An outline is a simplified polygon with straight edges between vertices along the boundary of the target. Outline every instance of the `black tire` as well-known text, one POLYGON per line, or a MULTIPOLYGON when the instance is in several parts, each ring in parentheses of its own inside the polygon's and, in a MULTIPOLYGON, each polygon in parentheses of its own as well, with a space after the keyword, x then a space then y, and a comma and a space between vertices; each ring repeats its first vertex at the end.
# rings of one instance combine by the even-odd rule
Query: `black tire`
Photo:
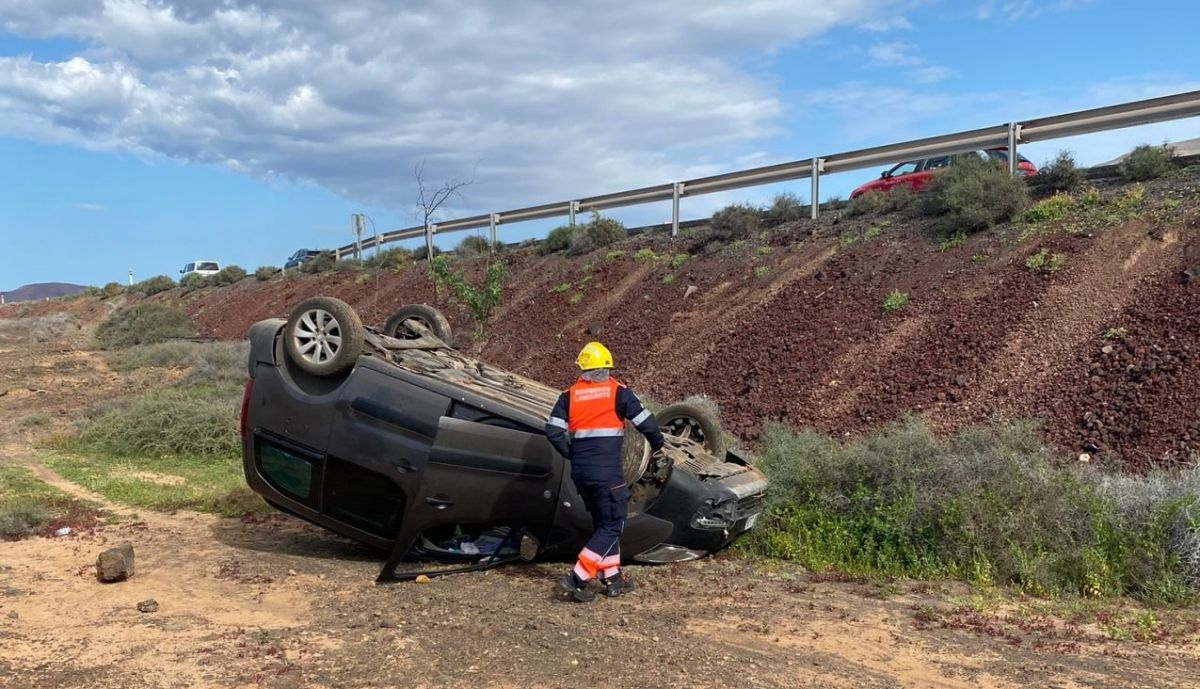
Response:
POLYGON ((435 336, 448 345, 452 344, 452 330, 448 321, 441 312, 430 306, 422 304, 412 304, 401 307, 386 321, 383 331, 385 335, 398 339, 417 339, 423 335, 407 325, 408 321, 415 320, 426 328, 435 336))
POLYGON ((314 297, 301 302, 292 310, 284 330, 284 344, 287 355, 296 366, 309 374, 322 377, 332 376, 351 368, 363 351, 364 332, 360 318, 349 305, 338 299, 327 297, 314 297))
POLYGON ((654 415, 663 433, 691 440, 699 443, 711 454, 724 461, 726 446, 723 432, 718 419, 710 412, 696 405, 685 403, 675 403, 664 408, 654 415))

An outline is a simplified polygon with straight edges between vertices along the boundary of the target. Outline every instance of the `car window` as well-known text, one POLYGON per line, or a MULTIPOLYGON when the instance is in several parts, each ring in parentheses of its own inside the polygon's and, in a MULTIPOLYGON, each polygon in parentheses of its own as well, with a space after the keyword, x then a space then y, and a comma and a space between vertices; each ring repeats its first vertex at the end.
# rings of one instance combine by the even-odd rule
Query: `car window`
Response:
POLYGON ((919 161, 910 161, 901 163, 893 167, 889 172, 891 176, 895 176, 913 173, 917 170, 918 164, 919 161))
POLYGON ((189 264, 185 264, 184 271, 185 272, 190 272, 194 270, 194 263, 187 263, 189 264))
POLYGON ((197 270, 219 270, 218 264, 215 262, 200 262, 198 265, 197 270))
POLYGON ((949 166, 952 160, 950 156, 942 156, 944 157, 931 158, 926 160, 923 169, 926 170, 931 170, 943 168, 949 166))

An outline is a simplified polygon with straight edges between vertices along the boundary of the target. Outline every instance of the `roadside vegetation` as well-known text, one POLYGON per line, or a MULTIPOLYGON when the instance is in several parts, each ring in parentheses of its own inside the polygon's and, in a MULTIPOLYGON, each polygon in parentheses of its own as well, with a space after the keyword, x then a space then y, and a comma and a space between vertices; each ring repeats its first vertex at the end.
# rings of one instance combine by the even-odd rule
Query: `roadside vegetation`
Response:
POLYGON ((843 442, 810 430, 796 431, 777 424, 764 429, 760 466, 772 480, 764 522, 742 545, 746 551, 763 556, 796 561, 817 572, 835 571, 853 575, 923 579, 958 578, 986 587, 1004 586, 1037 596, 1069 595, 1103 599, 1127 595, 1152 603, 1175 604, 1194 602, 1200 589, 1200 469, 1137 476, 1115 475, 1056 456, 1041 443, 1034 423, 998 421, 941 438, 914 417, 843 442))
POLYGON ((624 225, 615 219, 602 217, 598 212, 593 212, 589 223, 574 225, 563 225, 551 231, 544 241, 538 245, 538 252, 543 255, 563 253, 569 256, 579 256, 609 246, 626 238, 628 234, 624 225))
POLYGON ((233 516, 260 508, 261 504, 245 487, 240 464, 240 443, 237 433, 247 350, 246 343, 167 342, 135 346, 106 354, 106 359, 115 371, 156 368, 173 384, 128 397, 115 399, 92 411, 74 431, 48 441, 47 464, 61 475, 112 500, 137 507, 161 510, 191 509, 233 516))
POLYGON ((139 303, 118 308, 96 327, 95 338, 100 348, 110 350, 119 349, 136 345, 163 342, 169 339, 191 337, 196 335, 195 326, 183 311, 177 307, 154 303, 139 303))
POLYGON ((1125 180, 1138 182, 1152 180, 1163 176, 1172 171, 1174 167, 1172 160, 1174 150, 1167 146, 1159 146, 1141 145, 1132 150, 1120 164, 1120 171, 1125 180))
POLYGON ((100 510, 94 504, 73 498, 39 479, 30 468, 17 466, 0 466, 0 541, 12 541, 35 535, 49 535, 56 529, 66 526, 76 530, 89 528, 97 524, 103 516, 100 510))
POLYGON ((486 267, 482 281, 479 285, 472 284, 465 276, 462 269, 453 267, 445 256, 439 256, 434 258, 430 266, 435 284, 448 290, 452 298, 467 310, 475 322, 477 339, 484 334, 488 320, 492 312, 501 301, 506 268, 503 262, 493 262, 486 267))

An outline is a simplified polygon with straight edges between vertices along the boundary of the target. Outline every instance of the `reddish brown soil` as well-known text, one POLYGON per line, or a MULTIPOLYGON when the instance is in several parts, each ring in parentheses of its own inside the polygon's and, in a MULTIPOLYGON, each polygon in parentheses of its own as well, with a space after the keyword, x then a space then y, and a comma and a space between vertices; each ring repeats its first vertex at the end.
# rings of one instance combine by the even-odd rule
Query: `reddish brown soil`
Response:
MULTIPOLYGON (((718 402, 729 429, 752 441, 768 418, 839 433, 855 432, 914 411, 944 431, 999 415, 1042 418, 1049 439, 1062 450, 1122 458, 1134 468, 1196 455, 1200 442, 1200 281, 1183 281, 1185 268, 1200 266, 1200 178, 1148 184, 1145 205, 1136 218, 1071 233, 1053 225, 1040 235, 1021 241, 1019 227, 1007 227, 972 237, 964 246, 942 251, 917 222, 901 217, 810 222, 777 228, 764 241, 707 253, 696 239, 639 238, 622 247, 624 255, 607 261, 605 250, 579 258, 540 257, 528 251, 511 251, 504 302, 492 318, 486 341, 472 342, 470 318, 435 293, 422 264, 378 275, 345 272, 242 284, 183 296, 181 301, 206 334, 237 339, 259 318, 285 315, 302 298, 323 293, 346 300, 371 324, 380 324, 399 304, 429 302, 445 310, 460 334, 458 342, 497 364, 555 385, 569 384, 574 355, 585 341, 599 338, 615 352, 622 377, 641 392, 664 402, 703 392, 718 402), (1025 259, 1042 247, 1068 256, 1064 269, 1055 273, 1029 271, 1025 259), (635 260, 636 250, 699 254, 674 270, 666 260, 635 260), (909 293, 908 306, 887 316, 880 307, 891 290, 909 293), (874 226, 883 226, 879 237, 842 246, 838 237, 874 226), (1124 336, 1103 336, 1120 327, 1124 336)), ((467 272, 481 273, 483 260, 475 260, 467 272)), ((165 293, 153 299, 181 299, 165 293)))

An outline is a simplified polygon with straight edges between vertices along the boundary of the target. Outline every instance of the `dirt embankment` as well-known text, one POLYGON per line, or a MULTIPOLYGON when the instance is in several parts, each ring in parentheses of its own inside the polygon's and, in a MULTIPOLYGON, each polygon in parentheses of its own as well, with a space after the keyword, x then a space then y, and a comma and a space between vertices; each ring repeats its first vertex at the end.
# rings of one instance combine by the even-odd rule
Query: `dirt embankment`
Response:
MULTIPOLYGON (((238 339, 259 318, 284 315, 301 299, 321 293, 351 302, 368 323, 379 324, 401 303, 430 302, 446 311, 467 345, 492 362, 558 386, 570 383, 573 355, 589 338, 604 341, 617 355, 621 378, 663 402, 702 392, 718 402, 731 429, 752 441, 769 418, 843 434, 915 411, 943 430, 1000 415, 1042 417, 1048 437, 1063 450, 1121 457, 1136 467, 1200 451, 1200 282, 1185 280, 1184 270, 1200 266, 1200 179, 1149 184, 1142 210, 1134 217, 1075 232, 1049 231, 1021 240, 1022 227, 1008 227, 970 238, 964 245, 943 250, 913 221, 901 217, 807 222, 775 229, 764 242, 707 254, 695 239, 640 238, 623 247, 623 256, 541 257, 527 251, 509 252, 504 302, 496 311, 484 342, 471 342, 469 317, 434 291, 422 264, 377 275, 345 272, 242 284, 222 289, 152 297, 179 300, 207 334, 238 339), (1029 270, 1025 259, 1043 248, 1067 257, 1058 272, 1029 270), (662 254, 694 254, 685 264, 634 258, 640 247, 662 254), (882 302, 893 289, 909 295, 907 306, 884 315, 882 302)), ((481 260, 467 270, 481 272, 481 260)))

